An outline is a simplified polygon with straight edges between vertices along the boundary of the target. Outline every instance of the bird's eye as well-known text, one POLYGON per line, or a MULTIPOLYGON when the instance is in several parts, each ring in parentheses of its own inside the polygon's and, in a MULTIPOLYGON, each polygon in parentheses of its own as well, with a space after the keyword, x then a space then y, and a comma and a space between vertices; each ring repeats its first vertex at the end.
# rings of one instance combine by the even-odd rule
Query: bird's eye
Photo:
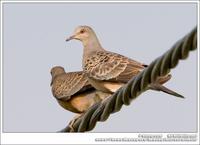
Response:
POLYGON ((82 34, 86 31, 83 29, 79 32, 82 34))

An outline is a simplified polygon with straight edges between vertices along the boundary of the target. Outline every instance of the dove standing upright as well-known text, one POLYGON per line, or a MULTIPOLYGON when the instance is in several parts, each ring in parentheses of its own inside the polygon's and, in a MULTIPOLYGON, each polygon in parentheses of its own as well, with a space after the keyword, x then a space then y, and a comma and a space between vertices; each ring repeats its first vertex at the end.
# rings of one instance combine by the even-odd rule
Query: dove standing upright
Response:
MULTIPOLYGON (((68 41, 74 39, 79 40, 81 41, 84 47, 83 57, 82 64, 83 70, 87 75, 89 82, 98 90, 109 93, 114 92, 121 87, 126 83, 133 77, 137 75, 139 73, 144 70, 147 65, 143 64, 124 56, 119 54, 107 51, 102 47, 94 31, 91 27, 87 26, 80 26, 75 29, 75 30, 73 35, 67 39, 65 40, 68 41)), ((178 97, 184 98, 183 96, 161 85, 167 82, 171 77, 170 73, 168 75, 158 78, 153 84, 149 85, 148 89, 151 89, 164 92, 175 96, 178 97)))

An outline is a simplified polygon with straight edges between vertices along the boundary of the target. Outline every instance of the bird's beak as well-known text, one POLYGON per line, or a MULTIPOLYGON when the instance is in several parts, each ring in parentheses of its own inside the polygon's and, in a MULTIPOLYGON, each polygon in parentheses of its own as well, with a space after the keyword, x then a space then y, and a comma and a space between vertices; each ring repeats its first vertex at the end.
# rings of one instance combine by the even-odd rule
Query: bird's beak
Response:
POLYGON ((68 41, 69 41, 75 38, 75 35, 74 35, 70 36, 70 37, 65 40, 68 41))
POLYGON ((53 80, 52 78, 50 85, 51 87, 53 84, 53 80))

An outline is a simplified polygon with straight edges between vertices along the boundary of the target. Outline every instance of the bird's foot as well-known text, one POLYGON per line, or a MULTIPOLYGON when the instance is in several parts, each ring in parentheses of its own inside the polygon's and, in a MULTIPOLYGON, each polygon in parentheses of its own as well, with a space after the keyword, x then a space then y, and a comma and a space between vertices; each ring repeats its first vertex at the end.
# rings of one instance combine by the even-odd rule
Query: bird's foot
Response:
POLYGON ((111 96, 109 96, 105 98, 100 102, 103 104, 105 104, 110 97, 111 96))

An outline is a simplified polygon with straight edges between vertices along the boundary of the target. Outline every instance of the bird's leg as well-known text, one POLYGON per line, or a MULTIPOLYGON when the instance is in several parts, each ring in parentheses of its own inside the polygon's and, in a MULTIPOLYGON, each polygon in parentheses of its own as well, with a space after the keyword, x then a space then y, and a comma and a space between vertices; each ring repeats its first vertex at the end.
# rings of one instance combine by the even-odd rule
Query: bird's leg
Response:
POLYGON ((101 103, 105 105, 105 104, 110 97, 110 94, 109 96, 104 98, 105 99, 102 99, 101 103))
POLYGON ((77 119, 79 119, 82 115, 83 114, 78 114, 74 117, 72 117, 74 118, 70 121, 68 127, 69 125, 70 131, 70 132, 74 132, 73 124, 75 123, 77 119))
POLYGON ((96 91, 96 98, 97 96, 100 100, 101 101, 105 100, 105 99, 109 98, 110 95, 111 97, 112 93, 107 93, 100 91, 96 91))

